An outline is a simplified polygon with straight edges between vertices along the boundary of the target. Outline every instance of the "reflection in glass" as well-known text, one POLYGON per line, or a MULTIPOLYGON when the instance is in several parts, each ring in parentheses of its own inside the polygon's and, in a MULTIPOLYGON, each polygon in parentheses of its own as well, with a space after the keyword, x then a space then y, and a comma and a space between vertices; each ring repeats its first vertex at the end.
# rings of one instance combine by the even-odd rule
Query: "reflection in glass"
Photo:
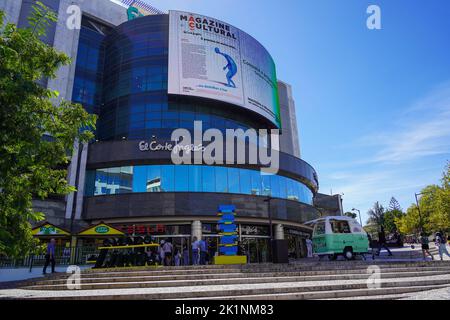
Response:
POLYGON ((298 181, 283 176, 266 174, 256 170, 242 169, 238 168, 200 165, 149 165, 145 166, 125 167, 110 168, 87 171, 86 182, 86 195, 91 196, 138 192, 216 192, 245 194, 269 196, 297 201, 312 204, 313 194, 307 186, 298 181))

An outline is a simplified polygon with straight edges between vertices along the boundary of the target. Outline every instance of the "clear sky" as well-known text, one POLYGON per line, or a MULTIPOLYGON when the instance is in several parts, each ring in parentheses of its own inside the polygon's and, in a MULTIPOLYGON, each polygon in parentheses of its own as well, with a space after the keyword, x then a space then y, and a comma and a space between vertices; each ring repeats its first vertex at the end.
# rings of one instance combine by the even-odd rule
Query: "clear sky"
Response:
POLYGON ((276 62, 278 78, 292 85, 297 111, 302 157, 317 169, 322 193, 344 193, 344 210, 350 210, 354 207, 360 209, 365 221, 367 210, 377 201, 387 206, 391 197, 396 197, 405 210, 414 200, 414 194, 428 184, 438 183, 446 162, 450 157, 450 0, 282 0, 276 1, 254 0, 147 0, 152 5, 166 11, 172 9, 189 11, 214 17, 232 24, 253 36, 267 48, 276 62), (367 8, 371 3, 381 7, 382 30, 370 30, 366 28, 367 8))

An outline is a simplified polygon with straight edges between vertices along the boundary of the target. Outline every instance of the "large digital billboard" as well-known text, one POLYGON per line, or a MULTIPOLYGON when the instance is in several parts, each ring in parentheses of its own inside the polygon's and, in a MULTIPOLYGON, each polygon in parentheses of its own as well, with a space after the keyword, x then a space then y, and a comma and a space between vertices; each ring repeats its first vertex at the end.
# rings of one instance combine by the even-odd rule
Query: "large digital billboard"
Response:
POLYGON ((266 49, 256 40, 241 30, 223 22, 209 17, 186 12, 170 11, 169 50, 169 70, 168 93, 173 94, 195 96, 218 100, 237 105, 253 111, 263 116, 280 128, 281 124, 275 63, 266 49))

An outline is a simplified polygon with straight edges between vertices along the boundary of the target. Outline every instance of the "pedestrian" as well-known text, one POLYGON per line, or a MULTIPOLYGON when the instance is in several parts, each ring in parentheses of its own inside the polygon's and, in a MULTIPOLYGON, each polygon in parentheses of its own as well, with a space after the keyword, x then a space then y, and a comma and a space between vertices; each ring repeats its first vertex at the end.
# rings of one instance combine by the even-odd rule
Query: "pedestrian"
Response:
POLYGON ((160 246, 158 248, 158 254, 161 266, 162 265, 167 265, 165 264, 166 262, 165 257, 165 253, 163 249, 164 243, 165 245, 165 240, 161 240, 160 242, 160 246))
POLYGON ((205 265, 206 264, 207 248, 205 240, 201 239, 199 240, 200 258, 200 263, 201 265, 205 265))
POLYGON ((170 239, 167 239, 164 244, 163 247, 163 249, 165 257, 165 265, 167 266, 171 266, 172 264, 173 246, 170 239))
POLYGON ((441 232, 437 232, 436 235, 436 246, 438 247, 439 251, 440 260, 442 261, 443 260, 443 256, 444 252, 449 258, 450 256, 450 255, 446 247, 447 239, 445 233, 441 232))
POLYGON ((374 245, 372 237, 367 232, 367 235, 369 246, 371 250, 372 258, 372 260, 375 260, 375 255, 376 249, 374 245))
POLYGON ((189 249, 187 245, 185 244, 183 247, 183 265, 185 266, 189 265, 189 249))
POLYGON ((198 238, 194 236, 193 239, 191 246, 192 250, 192 265, 198 265, 199 261, 199 243, 197 239, 198 238))
POLYGON ((311 239, 310 240, 310 235, 307 235, 306 238, 307 255, 308 258, 312 258, 313 256, 313 243, 311 239))
POLYGON ((175 266, 180 266, 181 255, 178 246, 175 246, 174 249, 174 262, 175 266))
POLYGON ((55 242, 56 242, 54 238, 53 237, 47 245, 47 252, 45 256, 45 262, 43 270, 43 274, 45 275, 46 274, 46 270, 49 264, 51 263, 51 272, 54 273, 55 273, 55 263, 56 265, 55 258, 55 242))
POLYGON ((420 240, 421 242, 423 257, 423 259, 426 260, 426 254, 428 254, 434 261, 434 259, 433 255, 429 252, 429 240, 428 235, 427 235, 423 232, 422 231, 420 240))
POLYGON ((378 241, 378 250, 377 255, 379 256, 381 252, 382 247, 383 248, 388 251, 389 256, 392 256, 392 254, 390 250, 387 246, 386 243, 386 239, 384 229, 385 228, 381 227, 381 231, 378 234, 379 238, 378 241))

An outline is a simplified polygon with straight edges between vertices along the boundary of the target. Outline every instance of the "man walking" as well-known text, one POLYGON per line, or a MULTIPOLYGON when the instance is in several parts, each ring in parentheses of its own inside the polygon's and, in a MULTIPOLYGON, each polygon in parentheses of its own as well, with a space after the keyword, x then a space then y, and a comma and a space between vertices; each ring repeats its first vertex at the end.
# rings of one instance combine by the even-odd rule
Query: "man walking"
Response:
POLYGON ((392 256, 392 254, 389 248, 387 247, 386 243, 386 239, 384 229, 385 228, 381 227, 381 230, 378 235, 379 236, 378 243, 378 249, 377 256, 379 256, 382 248, 386 249, 388 252, 389 256, 392 256))
POLYGON ((53 237, 47 245, 47 252, 45 256, 45 262, 43 270, 43 274, 45 275, 46 274, 46 270, 49 264, 51 263, 51 272, 54 273, 55 271, 55 242, 56 242, 54 238, 53 237))
POLYGON ((200 263, 201 265, 205 265, 206 263, 206 259, 207 251, 206 244, 205 240, 201 239, 199 240, 200 258, 200 263))
POLYGON ((199 261, 199 241, 196 239, 198 238, 194 236, 192 242, 191 246, 192 250, 192 265, 198 265, 199 261))

